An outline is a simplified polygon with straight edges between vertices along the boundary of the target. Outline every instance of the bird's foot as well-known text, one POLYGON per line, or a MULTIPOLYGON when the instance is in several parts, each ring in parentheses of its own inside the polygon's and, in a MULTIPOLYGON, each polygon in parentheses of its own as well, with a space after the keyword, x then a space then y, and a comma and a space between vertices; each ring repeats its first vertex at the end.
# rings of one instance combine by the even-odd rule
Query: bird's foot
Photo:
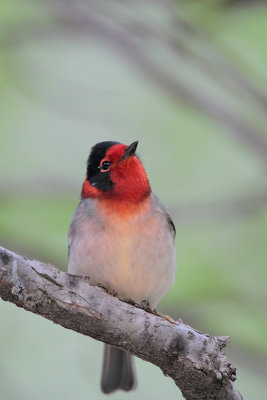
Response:
POLYGON ((146 310, 151 310, 150 304, 148 300, 144 299, 145 300, 142 300, 140 304, 141 308, 145 309, 146 310))
POLYGON ((149 301, 145 299, 141 301, 140 306, 140 307, 146 311, 155 315, 158 315, 156 310, 151 308, 150 305, 149 301))
POLYGON ((118 297, 118 296, 117 292, 113 289, 107 291, 108 293, 109 294, 114 297, 118 297))
POLYGON ((101 284, 97 284, 96 286, 101 288, 102 289, 107 293, 111 295, 111 296, 118 297, 117 294, 117 292, 115 290, 111 289, 107 289, 105 286, 101 284))
POLYGON ((102 289, 106 292, 108 293, 108 290, 107 289, 104 285, 100 284, 96 284, 98 285, 94 285, 102 289))
POLYGON ((135 300, 134 300, 130 298, 121 298, 119 299, 129 304, 134 306, 138 306, 138 305, 135 300))

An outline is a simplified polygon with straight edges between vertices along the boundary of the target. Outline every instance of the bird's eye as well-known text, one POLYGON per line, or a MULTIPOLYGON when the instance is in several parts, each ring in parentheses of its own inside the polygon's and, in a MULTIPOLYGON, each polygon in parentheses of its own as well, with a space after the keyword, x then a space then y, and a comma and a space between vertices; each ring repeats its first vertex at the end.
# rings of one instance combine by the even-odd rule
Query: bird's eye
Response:
POLYGON ((104 161, 100 167, 101 171, 105 171, 109 169, 111 164, 109 161, 104 161))

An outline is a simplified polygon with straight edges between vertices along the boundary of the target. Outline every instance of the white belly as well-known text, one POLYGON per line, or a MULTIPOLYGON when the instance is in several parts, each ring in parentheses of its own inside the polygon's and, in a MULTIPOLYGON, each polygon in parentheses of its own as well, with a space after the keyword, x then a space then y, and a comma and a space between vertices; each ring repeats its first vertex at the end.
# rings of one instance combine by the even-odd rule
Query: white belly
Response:
POLYGON ((89 276, 91 284, 100 284, 111 290, 115 290, 119 296, 133 299, 139 303, 143 300, 149 301, 151 307, 155 307, 174 281, 176 265, 176 255, 173 237, 167 227, 164 215, 153 212, 149 216, 147 212, 141 214, 137 217, 128 219, 114 218, 109 219, 98 216, 94 218, 83 217, 78 219, 75 228, 75 233, 72 238, 68 270, 72 274, 89 276))

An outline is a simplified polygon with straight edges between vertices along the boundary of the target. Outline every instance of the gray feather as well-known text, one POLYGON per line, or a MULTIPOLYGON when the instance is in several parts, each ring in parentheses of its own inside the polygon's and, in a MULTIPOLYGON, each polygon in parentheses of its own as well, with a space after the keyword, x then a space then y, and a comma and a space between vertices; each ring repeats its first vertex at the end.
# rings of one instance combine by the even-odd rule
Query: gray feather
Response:
POLYGON ((132 390, 136 385, 136 378, 135 376, 133 360, 130 354, 118 348, 109 345, 105 345, 104 350, 103 365, 102 370, 101 387, 102 391, 107 394, 119 389, 126 391, 132 390))
POLYGON ((158 208, 165 217, 168 227, 171 232, 174 239, 175 239, 176 233, 176 229, 174 223, 172 219, 168 213, 165 207, 161 202, 157 196, 153 193, 152 192, 152 196, 154 200, 154 201, 158 208))

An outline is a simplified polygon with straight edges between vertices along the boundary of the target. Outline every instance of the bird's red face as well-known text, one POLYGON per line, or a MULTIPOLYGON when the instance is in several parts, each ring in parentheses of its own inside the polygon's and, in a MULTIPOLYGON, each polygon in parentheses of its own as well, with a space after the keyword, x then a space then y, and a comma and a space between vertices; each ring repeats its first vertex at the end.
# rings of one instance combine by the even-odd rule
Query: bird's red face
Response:
POLYGON ((95 198, 112 199, 120 201, 135 202, 141 201, 147 197, 151 191, 150 185, 144 168, 140 160, 135 154, 136 149, 138 142, 133 143, 127 147, 125 144, 114 142, 102 142, 97 144, 92 148, 87 165, 87 175, 84 182, 81 196, 83 199, 88 198, 95 198))

